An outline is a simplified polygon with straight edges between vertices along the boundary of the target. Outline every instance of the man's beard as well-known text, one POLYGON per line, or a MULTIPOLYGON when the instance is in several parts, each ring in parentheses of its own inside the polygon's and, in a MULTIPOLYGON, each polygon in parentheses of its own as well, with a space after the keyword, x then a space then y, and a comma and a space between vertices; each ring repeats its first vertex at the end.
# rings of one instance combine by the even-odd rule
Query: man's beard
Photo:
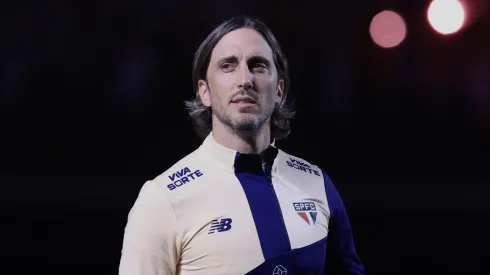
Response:
POLYGON ((244 118, 238 119, 233 119, 230 115, 224 114, 220 108, 213 109, 212 112, 216 116, 218 120, 231 129, 231 131, 241 136, 251 136, 257 134, 262 128, 267 120, 272 114, 273 110, 270 111, 266 114, 259 114, 244 118))

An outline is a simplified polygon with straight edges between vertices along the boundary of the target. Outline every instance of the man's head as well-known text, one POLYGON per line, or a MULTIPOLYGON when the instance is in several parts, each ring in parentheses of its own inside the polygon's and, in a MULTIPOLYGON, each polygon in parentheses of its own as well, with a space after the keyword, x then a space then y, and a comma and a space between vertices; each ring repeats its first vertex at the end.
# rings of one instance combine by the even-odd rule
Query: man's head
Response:
POLYGON ((290 131, 289 119, 294 115, 294 111, 289 109, 285 106, 289 85, 289 81, 287 61, 271 31, 259 20, 246 17, 236 17, 221 24, 203 41, 196 53, 193 64, 193 78, 196 95, 194 100, 185 103, 196 125, 198 134, 202 137, 207 136, 212 128, 212 123, 220 123, 238 133, 252 133, 259 130, 264 126, 270 125, 272 139, 286 138, 290 131))

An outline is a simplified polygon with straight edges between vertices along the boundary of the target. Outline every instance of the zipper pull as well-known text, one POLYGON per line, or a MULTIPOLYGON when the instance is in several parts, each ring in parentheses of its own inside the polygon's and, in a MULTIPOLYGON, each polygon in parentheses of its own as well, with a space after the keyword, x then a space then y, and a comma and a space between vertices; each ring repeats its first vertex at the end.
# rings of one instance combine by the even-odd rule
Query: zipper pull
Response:
POLYGON ((266 175, 269 181, 269 184, 272 185, 272 165, 268 163, 264 163, 263 167, 265 175, 266 175))

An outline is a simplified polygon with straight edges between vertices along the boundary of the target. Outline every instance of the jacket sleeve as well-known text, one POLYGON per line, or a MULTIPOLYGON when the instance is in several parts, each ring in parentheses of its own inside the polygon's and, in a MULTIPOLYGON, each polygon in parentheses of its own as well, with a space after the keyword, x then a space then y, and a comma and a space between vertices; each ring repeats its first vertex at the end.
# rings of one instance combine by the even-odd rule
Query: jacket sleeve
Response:
POLYGON ((119 275, 158 275, 175 274, 180 254, 180 241, 178 238, 178 222, 173 207, 163 192, 157 187, 156 183, 152 181, 148 181, 143 185, 135 202, 129 213, 127 223, 125 228, 120 262, 119 267, 119 275))
POLYGON ((356 275, 365 274, 364 267, 362 262, 357 254, 353 238, 352 230, 350 224, 346 210, 342 200, 337 190, 331 180, 325 172, 323 172, 328 203, 330 210, 329 232, 328 234, 327 249, 326 270, 333 272, 330 274, 343 274, 356 275))

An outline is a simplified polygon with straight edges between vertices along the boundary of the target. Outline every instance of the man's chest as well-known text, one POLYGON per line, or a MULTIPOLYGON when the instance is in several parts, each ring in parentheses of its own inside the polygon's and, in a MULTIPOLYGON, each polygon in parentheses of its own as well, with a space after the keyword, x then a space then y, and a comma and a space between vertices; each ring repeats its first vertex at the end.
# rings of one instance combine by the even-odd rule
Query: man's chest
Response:
POLYGON ((321 188, 313 187, 316 183, 309 182, 303 183, 295 182, 295 178, 286 179, 282 177, 273 175, 269 177, 246 173, 238 174, 225 174, 207 173, 206 180, 194 187, 194 195, 184 197, 175 203, 176 211, 183 226, 183 237, 180 267, 183 275, 186 270, 202 270, 204 274, 212 273, 217 274, 244 274, 268 260, 308 246, 326 238, 328 230, 329 209, 324 194, 318 192, 321 188))

